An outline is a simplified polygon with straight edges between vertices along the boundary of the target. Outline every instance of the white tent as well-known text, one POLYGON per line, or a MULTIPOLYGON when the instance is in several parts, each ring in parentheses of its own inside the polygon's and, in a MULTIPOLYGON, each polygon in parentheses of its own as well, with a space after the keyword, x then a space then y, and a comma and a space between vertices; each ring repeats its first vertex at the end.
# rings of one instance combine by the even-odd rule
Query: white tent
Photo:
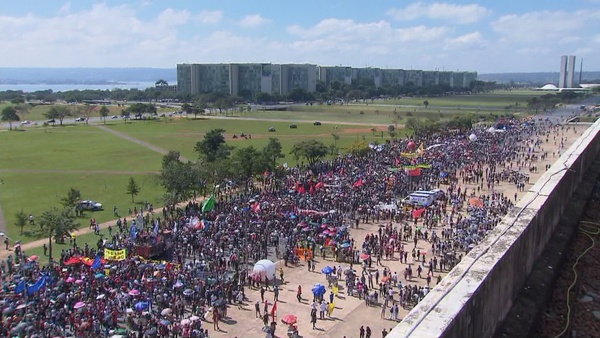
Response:
POLYGON ((255 264, 253 268, 253 273, 262 277, 267 277, 265 278, 273 279, 275 275, 276 269, 275 263, 269 260, 264 259, 257 262, 255 264))

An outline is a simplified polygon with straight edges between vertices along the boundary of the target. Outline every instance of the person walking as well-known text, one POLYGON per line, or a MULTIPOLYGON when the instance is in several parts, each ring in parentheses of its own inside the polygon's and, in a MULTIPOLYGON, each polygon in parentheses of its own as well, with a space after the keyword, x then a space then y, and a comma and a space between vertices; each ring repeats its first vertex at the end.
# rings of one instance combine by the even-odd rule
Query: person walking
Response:
POLYGON ((361 326, 359 330, 359 338, 365 338, 365 331, 364 326, 361 326))
POLYGON ((297 292, 297 298, 298 302, 301 302, 302 300, 302 289, 301 285, 298 285, 297 292))
POLYGON ((312 329, 314 330, 316 329, 316 325, 317 319, 316 311, 311 311, 311 317, 312 329))
POLYGON ((261 316, 260 308, 260 304, 258 300, 257 300, 255 304, 255 312, 256 318, 260 318, 261 316))

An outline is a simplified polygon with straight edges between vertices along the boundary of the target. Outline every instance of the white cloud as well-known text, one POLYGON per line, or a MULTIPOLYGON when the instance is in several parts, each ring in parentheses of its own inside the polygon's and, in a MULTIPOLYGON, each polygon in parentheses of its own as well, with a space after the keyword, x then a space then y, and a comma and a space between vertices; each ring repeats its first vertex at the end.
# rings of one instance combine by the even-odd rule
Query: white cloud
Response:
POLYGON ((428 4, 420 1, 411 4, 403 8, 393 8, 387 11, 388 15, 397 20, 413 20, 421 18, 440 19, 459 24, 466 24, 478 22, 492 12, 486 8, 477 4, 470 4, 462 5, 447 3, 434 3, 428 4))
POLYGON ((579 11, 575 12, 555 11, 539 11, 520 15, 514 14, 503 16, 491 23, 492 29, 504 38, 519 42, 530 41, 543 41, 555 43, 557 39, 563 39, 570 35, 584 33, 583 29, 590 20, 596 20, 599 11, 579 11))
POLYGON ((66 2, 59 10, 59 14, 67 14, 71 12, 71 2, 66 2))
POLYGON ((368 44, 373 43, 394 43, 416 41, 430 41, 437 40, 442 38, 452 30, 447 27, 427 27, 422 25, 418 26, 403 28, 393 28, 387 21, 381 21, 365 23, 359 23, 349 19, 334 19, 332 18, 323 20, 312 27, 308 28, 303 28, 297 25, 288 26, 287 32, 304 39, 327 38, 332 45, 340 41, 354 41, 368 44))
POLYGON ((488 46, 488 41, 486 41, 481 33, 477 31, 453 38, 447 39, 445 43, 445 49, 473 50, 483 49, 488 46))
POLYGON ((241 19, 239 23, 241 27, 252 28, 257 27, 270 22, 270 20, 262 17, 260 14, 251 14, 253 15, 248 15, 241 19))
POLYGON ((204 10, 199 13, 196 17, 197 21, 202 24, 210 25, 214 25, 219 23, 222 21, 223 15, 222 11, 214 10, 216 11, 210 11, 204 10))

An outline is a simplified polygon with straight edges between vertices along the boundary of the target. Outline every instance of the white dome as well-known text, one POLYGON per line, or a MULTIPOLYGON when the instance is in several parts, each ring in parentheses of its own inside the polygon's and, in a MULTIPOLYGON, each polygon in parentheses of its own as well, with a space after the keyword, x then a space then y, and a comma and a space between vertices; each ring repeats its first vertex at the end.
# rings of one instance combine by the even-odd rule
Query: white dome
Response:
POLYGON ((253 268, 253 273, 270 279, 273 279, 275 275, 276 268, 275 263, 269 260, 264 259, 266 260, 261 260, 255 263, 255 264, 253 268))
POLYGON ((547 84, 540 88, 543 90, 557 90, 558 88, 553 84, 547 84))

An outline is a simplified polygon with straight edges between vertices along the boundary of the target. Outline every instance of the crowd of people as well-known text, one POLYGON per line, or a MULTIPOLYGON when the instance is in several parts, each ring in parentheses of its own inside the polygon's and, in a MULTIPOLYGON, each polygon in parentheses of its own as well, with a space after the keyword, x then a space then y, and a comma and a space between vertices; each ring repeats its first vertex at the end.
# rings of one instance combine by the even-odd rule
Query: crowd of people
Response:
MULTIPOLYGON (((40 266, 35 259, 18 251, 1 265, 3 286, 0 336, 52 337, 56 336, 103 337, 119 334, 141 337, 209 337, 209 328, 218 332, 220 321, 230 320, 226 309, 248 301, 244 291, 249 287, 275 288, 277 277, 252 274, 252 263, 264 258, 279 259, 292 266, 303 260, 311 267, 311 258, 328 256, 349 266, 343 273, 336 267, 334 284, 342 280, 343 274, 348 295, 359 297, 368 305, 382 306, 382 317, 398 319, 398 307, 410 307, 423 298, 440 278, 441 271, 448 271, 495 226, 517 199, 493 190, 499 184, 521 184, 529 179, 523 171, 535 166, 535 154, 553 128, 565 128, 540 121, 509 120, 500 133, 482 129, 411 139, 395 140, 376 146, 364 157, 345 155, 307 167, 288 168, 282 178, 268 172, 246 189, 214 195, 214 204, 207 208, 206 203, 190 202, 184 207, 166 207, 159 211, 142 210, 134 217, 120 219, 108 239, 91 248, 87 245, 63 251, 57 264, 40 266), (440 186, 446 187, 434 204, 425 208, 403 205, 398 199, 416 190, 431 190, 440 186), (148 260, 136 255, 136 246, 164 244, 164 253, 159 261, 148 260), (399 275, 388 270, 373 272, 372 265, 392 258, 411 264, 399 275), (382 224, 376 233, 363 238, 352 238, 352 228, 360 223, 382 224), (126 249, 127 257, 119 260, 104 260, 101 253, 108 248, 115 250, 126 249), (426 287, 410 284, 413 275, 427 279, 426 287), (416 247, 420 239, 430 244, 430 253, 416 247), (478 186, 469 190, 460 187, 461 180, 478 186)), ((273 310, 265 301, 263 312, 256 310, 264 319, 266 334, 274 334, 275 327, 268 317, 273 310)), ((320 308, 315 298, 315 310, 320 308)))

